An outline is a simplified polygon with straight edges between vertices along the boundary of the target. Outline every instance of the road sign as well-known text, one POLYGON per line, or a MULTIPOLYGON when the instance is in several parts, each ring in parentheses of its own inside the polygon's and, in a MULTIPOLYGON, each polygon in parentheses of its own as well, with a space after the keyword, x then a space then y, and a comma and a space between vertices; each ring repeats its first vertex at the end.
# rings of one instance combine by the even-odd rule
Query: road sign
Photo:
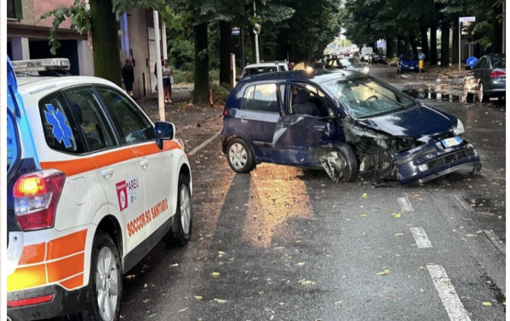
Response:
POLYGON ((469 57, 466 62, 467 65, 471 67, 475 65, 478 61, 479 60, 475 57, 469 57))
POLYGON ((424 60, 425 58, 425 54, 423 53, 419 53, 418 56, 419 61, 420 60, 424 60))
POLYGON ((459 22, 472 22, 476 21, 476 17, 475 16, 471 16, 469 17, 459 17, 459 22))
POLYGON ((240 35, 240 28, 235 27, 233 28, 232 29, 232 34, 233 36, 237 36, 240 35))

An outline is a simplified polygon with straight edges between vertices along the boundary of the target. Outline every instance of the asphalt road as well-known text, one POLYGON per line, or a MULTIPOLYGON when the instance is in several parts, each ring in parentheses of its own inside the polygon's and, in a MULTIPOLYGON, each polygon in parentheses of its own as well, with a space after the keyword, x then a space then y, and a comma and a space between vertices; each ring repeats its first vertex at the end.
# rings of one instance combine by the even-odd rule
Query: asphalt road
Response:
MULTIPOLYGON (((194 236, 186 248, 165 248, 161 243, 126 276, 121 314, 124 320, 431 320, 505 320, 505 255, 496 242, 489 239, 495 235, 504 241, 506 219, 505 208, 506 183, 505 160, 505 108, 499 103, 465 105, 448 96, 445 101, 433 93, 424 102, 459 116, 466 128, 465 137, 474 144, 483 161, 483 172, 472 175, 466 173, 452 174, 424 185, 372 188, 369 181, 335 184, 326 175, 289 167, 263 164, 250 174, 240 175, 231 171, 221 151, 219 137, 201 150, 194 149, 221 129, 221 118, 212 118, 197 128, 180 133, 189 151, 195 150, 190 158, 193 169, 194 201, 194 236)), ((392 67, 376 66, 370 72, 401 88, 437 88, 437 80, 412 75, 407 79, 399 79, 392 67)), ((455 82, 443 80, 442 90, 458 91, 455 82)))

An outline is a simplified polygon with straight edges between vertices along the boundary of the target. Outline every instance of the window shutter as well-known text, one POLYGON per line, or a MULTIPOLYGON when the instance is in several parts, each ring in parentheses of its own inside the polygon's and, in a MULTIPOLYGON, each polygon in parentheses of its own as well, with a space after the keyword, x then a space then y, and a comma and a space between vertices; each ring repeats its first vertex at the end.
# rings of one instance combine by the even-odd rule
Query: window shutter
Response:
POLYGON ((23 19, 22 4, 22 0, 14 0, 14 6, 15 18, 20 20, 23 19))

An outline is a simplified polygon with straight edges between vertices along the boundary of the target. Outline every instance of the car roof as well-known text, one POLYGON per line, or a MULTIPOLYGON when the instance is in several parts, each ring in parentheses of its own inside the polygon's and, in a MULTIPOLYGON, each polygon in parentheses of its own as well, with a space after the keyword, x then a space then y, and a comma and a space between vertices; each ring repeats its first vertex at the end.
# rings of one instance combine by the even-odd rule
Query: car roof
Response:
POLYGON ((276 66, 276 64, 283 64, 283 62, 278 62, 278 61, 276 62, 259 63, 249 64, 244 67, 247 68, 252 68, 265 67, 269 67, 276 66))
POLYGON ((322 70, 309 71, 305 70, 294 70, 292 71, 284 71, 276 73, 267 73, 250 76, 244 78, 240 80, 240 83, 255 81, 302 81, 311 82, 319 84, 332 80, 345 78, 354 75, 360 75, 364 76, 366 75, 356 72, 344 70, 335 72, 331 72, 322 70))
POLYGON ((51 92, 71 86, 93 84, 99 84, 118 87, 113 83, 103 78, 87 76, 64 76, 58 77, 36 76, 29 76, 17 75, 18 89, 21 95, 28 95, 32 97, 44 96, 51 92))

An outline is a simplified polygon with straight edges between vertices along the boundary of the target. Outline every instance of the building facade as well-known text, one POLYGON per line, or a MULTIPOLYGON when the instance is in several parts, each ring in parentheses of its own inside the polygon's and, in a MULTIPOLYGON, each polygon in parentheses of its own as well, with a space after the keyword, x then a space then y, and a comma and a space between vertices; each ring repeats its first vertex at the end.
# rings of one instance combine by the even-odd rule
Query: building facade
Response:
MULTIPOLYGON (((55 57, 50 51, 48 40, 53 20, 52 16, 46 20, 39 20, 40 15, 60 7, 68 7, 74 4, 74 0, 7 0, 7 53, 12 60, 21 60, 51 58, 69 58, 71 65, 70 73, 74 75, 94 75, 94 66, 92 50, 85 32, 82 36, 75 30, 70 28, 71 24, 69 20, 63 22, 58 30, 57 37, 61 44, 55 57)), ((135 97, 145 96, 154 92, 157 81, 154 72, 154 68, 156 60, 156 47, 153 11, 145 9, 135 9, 121 16, 119 23, 119 36, 121 64, 128 58, 132 59, 134 64, 135 80, 133 91, 135 97)), ((166 35, 164 26, 160 20, 161 56, 166 58, 166 35)))

